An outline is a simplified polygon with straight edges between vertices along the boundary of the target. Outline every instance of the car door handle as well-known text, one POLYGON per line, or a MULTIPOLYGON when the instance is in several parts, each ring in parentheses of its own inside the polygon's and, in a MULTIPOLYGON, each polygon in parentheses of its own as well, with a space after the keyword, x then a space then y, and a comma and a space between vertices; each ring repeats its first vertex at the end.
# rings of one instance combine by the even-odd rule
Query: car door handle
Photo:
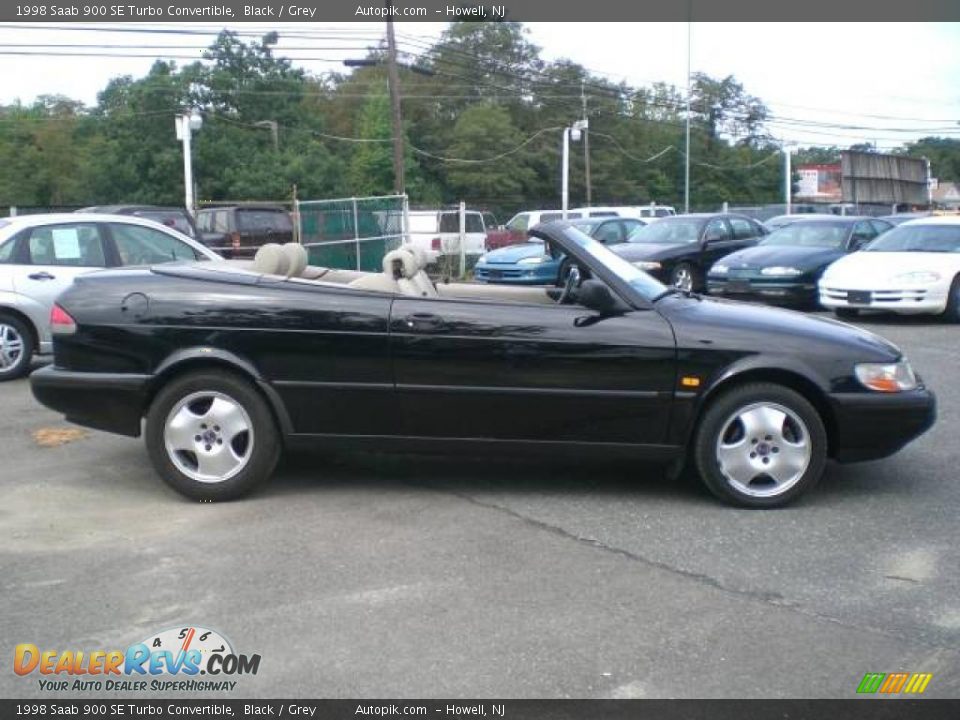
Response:
POLYGON ((42 272, 33 273, 27 276, 29 279, 42 281, 47 280, 51 280, 55 279, 55 276, 45 271, 40 271, 42 272))
POLYGON ((406 327, 410 329, 418 329, 422 330, 435 329, 439 328, 443 323, 443 319, 439 316, 428 313, 415 313, 405 317, 403 321, 406 327))

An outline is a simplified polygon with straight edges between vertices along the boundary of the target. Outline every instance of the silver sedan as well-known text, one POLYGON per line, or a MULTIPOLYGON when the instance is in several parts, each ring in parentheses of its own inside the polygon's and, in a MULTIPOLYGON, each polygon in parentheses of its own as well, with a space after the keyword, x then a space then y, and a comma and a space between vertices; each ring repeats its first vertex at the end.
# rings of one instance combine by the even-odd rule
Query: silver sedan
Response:
POLYGON ((200 243, 172 229, 152 221, 130 216, 73 213, 23 216, 0 219, 0 382, 27 374, 33 356, 48 354, 52 351, 49 320, 55 299, 78 275, 107 267, 152 264, 181 260, 223 260, 220 256, 200 243))

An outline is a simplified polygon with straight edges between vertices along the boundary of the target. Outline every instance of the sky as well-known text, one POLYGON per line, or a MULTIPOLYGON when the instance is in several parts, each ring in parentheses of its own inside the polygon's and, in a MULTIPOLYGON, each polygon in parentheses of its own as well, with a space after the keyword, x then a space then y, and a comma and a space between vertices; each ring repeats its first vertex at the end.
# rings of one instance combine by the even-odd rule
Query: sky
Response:
MULTIPOLYGON (((719 77, 733 74, 749 93, 763 99, 776 119, 769 125, 772 134, 787 143, 846 146, 868 141, 884 150, 926 135, 960 136, 960 23, 582 23, 528 23, 529 39, 542 48, 544 59, 567 58, 610 80, 642 85, 661 80, 685 88, 687 75, 687 43, 689 30, 691 69, 719 77)), ((110 77, 126 74, 138 77, 146 73, 157 54, 185 64, 198 57, 213 36, 200 34, 143 33, 143 29, 215 32, 221 27, 208 24, 166 23, 109 25, 33 24, 0 23, 0 105, 19 100, 27 104, 41 94, 62 94, 92 105, 110 77), (145 58, 48 56, 50 52, 138 54, 145 58), (90 49, 105 45, 125 47, 90 49)), ((317 74, 331 70, 343 71, 342 59, 359 56, 383 34, 382 23, 359 23, 321 23, 235 24, 229 28, 246 32, 279 31, 278 54, 296 59, 295 64, 317 74), (296 38, 297 31, 313 33, 313 38, 296 38)), ((436 41, 446 26, 442 23, 396 23, 400 50, 415 51, 417 43, 436 41)))

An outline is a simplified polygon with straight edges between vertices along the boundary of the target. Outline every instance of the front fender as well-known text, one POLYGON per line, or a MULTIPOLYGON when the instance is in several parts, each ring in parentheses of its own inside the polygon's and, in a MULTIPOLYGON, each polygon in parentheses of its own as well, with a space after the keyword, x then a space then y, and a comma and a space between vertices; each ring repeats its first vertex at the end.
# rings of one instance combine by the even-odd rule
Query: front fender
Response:
POLYGON ((0 311, 7 309, 26 318, 31 324, 35 332, 39 347, 39 351, 44 354, 51 352, 51 346, 52 340, 49 329, 49 317, 51 308, 27 296, 12 291, 0 290, 0 311))

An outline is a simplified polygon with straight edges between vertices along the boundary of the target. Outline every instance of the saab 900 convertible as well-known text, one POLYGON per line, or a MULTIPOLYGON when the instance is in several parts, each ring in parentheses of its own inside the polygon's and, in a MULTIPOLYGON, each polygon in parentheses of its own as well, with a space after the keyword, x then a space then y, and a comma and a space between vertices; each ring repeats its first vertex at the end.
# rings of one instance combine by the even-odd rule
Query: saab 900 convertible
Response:
POLYGON ((309 266, 301 246, 265 246, 247 266, 205 262, 102 271, 80 277, 58 300, 51 314, 55 364, 31 375, 35 398, 78 424, 145 439, 150 458, 164 480, 185 495, 202 500, 226 500, 242 495, 270 475, 282 450, 296 442, 411 452, 504 452, 566 454, 587 466, 590 456, 654 459, 677 472, 688 463, 720 499, 746 507, 773 507, 794 499, 821 479, 828 457, 844 463, 888 456, 932 426, 935 400, 898 348, 876 335, 836 321, 710 298, 666 286, 565 222, 536 227, 531 233, 573 259, 576 267, 562 288, 532 288, 432 282, 423 270, 425 259, 415 248, 402 247, 384 256, 382 273, 366 273, 309 266))

